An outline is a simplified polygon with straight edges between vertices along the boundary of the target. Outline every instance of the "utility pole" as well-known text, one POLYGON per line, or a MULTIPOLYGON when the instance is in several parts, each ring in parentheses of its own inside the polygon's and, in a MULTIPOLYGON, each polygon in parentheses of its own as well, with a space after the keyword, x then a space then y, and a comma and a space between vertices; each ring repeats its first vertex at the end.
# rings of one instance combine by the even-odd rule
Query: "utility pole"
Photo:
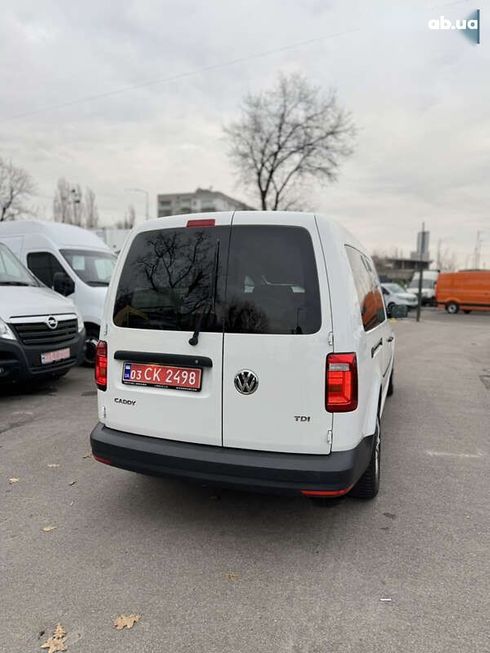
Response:
POLYGON ((81 216, 80 212, 81 208, 81 195, 80 191, 76 188, 72 188, 70 192, 71 192, 72 201, 73 205, 73 216, 75 225, 81 226, 81 216))
POLYGON ((421 313, 422 288, 423 282, 423 263, 422 258, 424 249, 425 229, 425 224, 423 221, 421 235, 419 243, 419 275, 418 294, 418 298, 416 320, 418 322, 420 321, 421 313))
POLYGON ((145 194, 146 199, 145 208, 145 217, 147 221, 149 218, 149 193, 147 190, 139 188, 127 188, 126 191, 133 192, 137 192, 145 194))
POLYGON ((474 269, 479 269, 480 265, 481 247, 482 241, 481 234, 482 236, 482 231, 477 231, 476 241, 474 251, 474 269))

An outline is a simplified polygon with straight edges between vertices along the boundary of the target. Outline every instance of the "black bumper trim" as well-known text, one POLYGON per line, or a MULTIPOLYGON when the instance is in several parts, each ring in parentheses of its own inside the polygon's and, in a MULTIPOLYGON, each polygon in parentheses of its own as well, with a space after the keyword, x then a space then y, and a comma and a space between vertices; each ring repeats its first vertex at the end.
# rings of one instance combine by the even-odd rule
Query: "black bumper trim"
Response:
POLYGON ((82 362, 85 344, 85 329, 68 342, 56 343, 48 345, 25 346, 17 340, 0 340, 0 384, 40 379, 62 372, 82 362), (44 366, 40 362, 41 353, 52 351, 65 348, 70 348, 70 357, 44 366))
POLYGON ((209 357, 203 356, 197 356, 178 354, 157 353, 123 350, 117 350, 114 354, 114 359, 126 361, 125 360, 144 363, 158 363, 172 365, 178 365, 184 367, 213 367, 213 362, 209 357))
POLYGON ((296 494, 302 490, 340 491, 350 487, 356 483, 368 465, 375 436, 365 437, 356 448, 347 451, 333 452, 328 455, 281 453, 248 450, 188 443, 137 435, 109 428, 99 422, 90 435, 93 455, 109 462, 112 466, 149 475, 179 477, 206 485, 247 489, 269 493, 296 494))

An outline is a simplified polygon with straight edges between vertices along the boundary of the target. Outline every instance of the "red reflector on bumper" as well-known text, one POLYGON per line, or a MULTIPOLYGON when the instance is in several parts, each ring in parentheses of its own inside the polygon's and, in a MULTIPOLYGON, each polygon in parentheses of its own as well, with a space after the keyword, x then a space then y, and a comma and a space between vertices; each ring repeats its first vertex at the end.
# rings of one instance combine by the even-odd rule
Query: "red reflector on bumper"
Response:
POLYGON ((352 489, 353 485, 348 487, 340 490, 327 491, 321 490, 301 490, 301 494, 308 497, 335 497, 342 496, 348 493, 352 489))
POLYGON ((93 456, 95 460, 101 463, 109 465, 112 465, 112 463, 110 460, 95 454, 93 456))

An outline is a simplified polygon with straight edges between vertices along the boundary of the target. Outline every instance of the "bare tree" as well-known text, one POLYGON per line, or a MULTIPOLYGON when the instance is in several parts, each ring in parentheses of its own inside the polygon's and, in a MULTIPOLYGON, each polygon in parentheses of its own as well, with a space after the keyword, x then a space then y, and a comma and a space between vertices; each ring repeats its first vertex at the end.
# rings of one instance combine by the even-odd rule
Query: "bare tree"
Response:
POLYGON ((58 180, 53 203, 53 215, 55 221, 64 223, 73 224, 74 219, 73 212, 73 204, 70 183, 64 178, 57 179, 58 180))
POLYGON ((240 119, 224 128, 230 143, 229 153, 232 163, 244 185, 256 189, 262 210, 297 207, 301 192, 301 183, 317 179, 323 182, 333 182, 337 177, 341 160, 352 153, 352 146, 355 132, 351 117, 338 105, 334 90, 325 95, 301 75, 293 74, 289 76, 280 76, 277 86, 267 92, 256 95, 249 95, 245 98, 240 119))
POLYGON ((134 205, 130 204, 126 213, 124 219, 117 221, 115 226, 120 229, 132 229, 134 226, 136 218, 136 214, 135 210, 134 205))
POLYGON ((53 213, 55 221, 85 227, 89 229, 97 229, 99 218, 95 192, 87 186, 84 197, 80 184, 74 184, 68 181, 64 178, 60 178, 57 183, 53 205, 53 213))
POLYGON ((86 189, 84 203, 85 225, 87 229, 96 229, 98 225, 99 221, 99 217, 98 210, 96 202, 96 197, 94 192, 91 188, 87 187, 86 189))
POLYGON ((458 266, 458 259, 456 254, 454 251, 450 251, 447 247, 440 255, 440 269, 444 271, 455 271, 458 266))
POLYGON ((7 162, 0 157, 0 221, 14 219, 20 214, 30 212, 25 202, 35 193, 35 185, 31 176, 27 171, 22 168, 14 166, 11 161, 7 162))

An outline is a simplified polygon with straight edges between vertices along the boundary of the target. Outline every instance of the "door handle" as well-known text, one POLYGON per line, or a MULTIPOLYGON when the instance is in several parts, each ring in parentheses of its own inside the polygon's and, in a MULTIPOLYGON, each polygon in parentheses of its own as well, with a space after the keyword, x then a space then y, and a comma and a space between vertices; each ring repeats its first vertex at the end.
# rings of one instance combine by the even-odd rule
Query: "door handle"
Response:
POLYGON ((371 357, 373 358, 377 350, 381 347, 383 343, 383 339, 382 338, 372 347, 371 352, 371 357))
POLYGON ((387 342, 392 342, 394 340, 394 336, 390 336, 389 338, 388 336, 387 342))

